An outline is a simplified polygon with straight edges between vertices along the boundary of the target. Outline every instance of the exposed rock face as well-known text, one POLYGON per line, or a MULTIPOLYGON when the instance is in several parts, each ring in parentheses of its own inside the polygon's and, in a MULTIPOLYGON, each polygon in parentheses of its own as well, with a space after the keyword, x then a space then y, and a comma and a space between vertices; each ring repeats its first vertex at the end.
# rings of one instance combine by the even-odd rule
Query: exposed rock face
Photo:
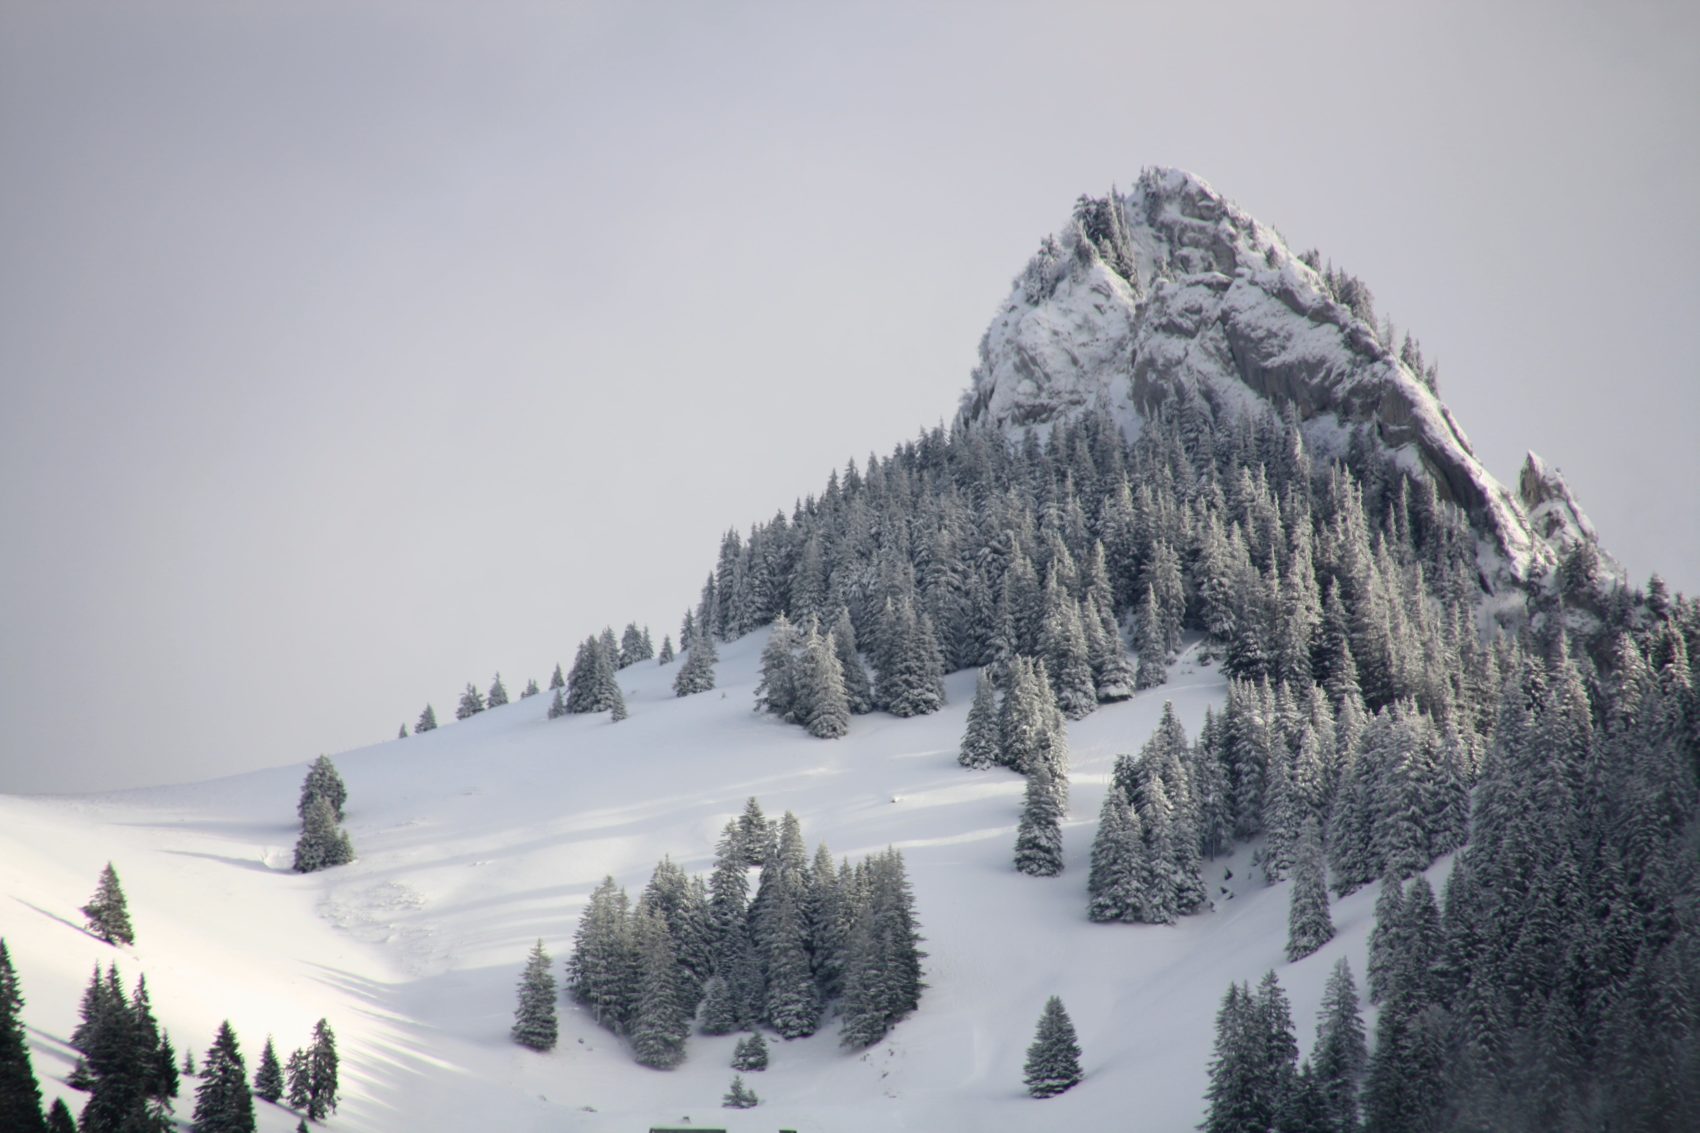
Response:
POLYGON ((1111 410, 1131 432, 1154 408, 1182 399, 1204 404, 1215 417, 1267 406, 1294 410, 1314 451, 1339 454, 1356 428, 1368 429, 1404 466, 1431 475, 1441 497, 1461 506, 1484 538, 1482 575, 1490 587, 1522 582, 1553 567, 1566 538, 1594 536, 1560 479, 1538 531, 1530 516, 1540 505, 1518 500, 1480 465, 1465 434, 1426 383, 1365 318, 1367 300, 1355 311, 1272 230, 1260 224, 1191 173, 1148 169, 1130 194, 1110 201, 1116 217, 1075 222, 1043 244, 986 332, 961 417, 1012 430, 1045 426, 1091 405, 1111 410))
POLYGON ((1599 549, 1597 532, 1575 498, 1561 472, 1548 466, 1533 451, 1527 453, 1518 480, 1518 499, 1535 534, 1561 554, 1579 543, 1593 544, 1607 570, 1622 576, 1622 567, 1599 549))

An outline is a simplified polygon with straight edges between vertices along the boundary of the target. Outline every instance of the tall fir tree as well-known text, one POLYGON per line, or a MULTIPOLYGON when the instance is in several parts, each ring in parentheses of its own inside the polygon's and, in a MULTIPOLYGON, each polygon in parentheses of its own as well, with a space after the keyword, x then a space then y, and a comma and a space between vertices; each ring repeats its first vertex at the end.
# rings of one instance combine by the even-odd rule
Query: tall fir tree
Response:
POLYGON ((45 1129, 39 1085, 31 1063, 22 1012, 25 1001, 4 940, 0 937, 0 1129, 15 1130, 19 1133, 41 1133, 45 1129))
POLYGON ((1306 821, 1295 857, 1290 905, 1287 953, 1289 961, 1295 962, 1314 952, 1334 936, 1334 926, 1330 915, 1321 842, 1314 819, 1306 821))
POLYGON ((280 1101, 284 1093, 285 1085, 282 1067, 277 1057, 272 1037, 268 1035, 254 1075, 253 1094, 264 1101, 275 1104, 280 1101))
POLYGON ((558 1022, 556 1012, 557 990, 549 956, 540 938, 530 952, 518 986, 515 1017, 510 1036, 518 1044, 537 1051, 553 1050, 558 1040, 558 1022))
POLYGON ((964 767, 977 770, 989 768, 999 762, 999 723, 995 689, 988 673, 982 669, 977 679, 975 695, 968 712, 966 726, 957 761, 964 767))
POLYGON ((221 1025, 204 1059, 193 1119, 195 1133, 255 1133, 255 1114, 245 1066, 234 1031, 227 1020, 221 1025))
POLYGON ((1028 1048, 1024 1072, 1024 1082, 1029 1094, 1037 1098, 1049 1098, 1066 1091, 1082 1080, 1081 1052, 1073 1025, 1059 997, 1053 995, 1048 1000, 1037 1024, 1035 1038, 1028 1048))
POLYGON ((89 932, 109 944, 133 944, 134 932, 128 913, 126 899, 113 865, 109 862, 102 870, 96 892, 88 904, 81 909, 87 921, 89 932))
POLYGON ((421 713, 414 727, 415 735, 437 729, 437 722, 433 707, 428 703, 421 713))
POLYGON ((699 631, 688 642, 685 659, 675 679, 673 687, 676 696, 682 697, 710 690, 714 687, 716 655, 711 637, 699 631))
POLYGON ((1063 870, 1061 825, 1064 809, 1059 790, 1048 763, 1040 762, 1028 776, 1022 813, 1018 826, 1014 855, 1015 866, 1018 871, 1031 876, 1055 876, 1063 870))
POLYGON ((337 1108, 339 1097, 339 1059, 334 1034, 326 1019, 321 1018, 315 1025, 311 1043, 306 1054, 307 1088, 307 1115, 311 1120, 320 1121, 337 1108))
POLYGON ((346 864, 354 859, 352 844, 347 833, 338 827, 329 797, 315 796, 308 807, 294 853, 293 868, 295 872, 305 873, 346 864))
POLYGON ((329 803, 335 823, 344 821, 347 790, 335 766, 327 756, 320 754, 310 766, 302 785, 297 808, 298 817, 305 819, 314 798, 323 798, 329 803))

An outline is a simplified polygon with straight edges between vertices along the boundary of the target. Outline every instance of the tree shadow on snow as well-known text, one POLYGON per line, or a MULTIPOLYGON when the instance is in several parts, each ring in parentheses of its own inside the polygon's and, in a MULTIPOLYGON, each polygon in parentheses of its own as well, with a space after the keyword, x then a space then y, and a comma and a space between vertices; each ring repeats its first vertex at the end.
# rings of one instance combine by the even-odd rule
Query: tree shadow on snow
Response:
POLYGON ((49 910, 42 908, 23 898, 14 896, 15 900, 43 916, 60 924, 84 936, 102 943, 108 943, 90 931, 85 926, 76 924, 61 916, 49 910))

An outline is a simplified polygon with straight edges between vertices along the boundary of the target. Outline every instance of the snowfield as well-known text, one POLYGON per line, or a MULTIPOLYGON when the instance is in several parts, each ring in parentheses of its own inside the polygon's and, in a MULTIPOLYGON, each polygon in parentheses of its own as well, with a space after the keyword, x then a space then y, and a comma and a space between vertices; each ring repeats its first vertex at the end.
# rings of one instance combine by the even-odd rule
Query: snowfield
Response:
MULTIPOLYGON (((619 673, 631 716, 546 719, 547 693, 417 736, 334 756, 349 793, 347 825, 359 856, 355 864, 306 876, 289 872, 304 763, 200 784, 94 797, 0 798, 0 926, 21 980, 36 1070, 47 1101, 61 1094, 78 1114, 87 1096, 64 1086, 75 1056, 66 1045, 91 968, 117 960, 127 988, 145 972, 156 1012, 177 1047, 201 1059, 221 1019, 232 1021, 251 1073, 268 1032, 285 1059, 323 1015, 333 1024, 342 1060, 342 1105, 325 1127, 355 1133, 397 1130, 639 1131, 658 1123, 821 1133, 892 1130, 1192 1129, 1201 1118, 1216 1009, 1230 979, 1254 981, 1272 967, 1291 997, 1302 1052, 1308 1052, 1324 979, 1339 956, 1349 957, 1361 991, 1375 886, 1335 904, 1336 940, 1296 965, 1284 961, 1289 882, 1265 888, 1241 851, 1205 865, 1216 908, 1173 927, 1089 924, 1085 915, 1089 849, 1115 753, 1138 751, 1171 698, 1193 738, 1209 705, 1221 706, 1226 686, 1215 669, 1182 656, 1168 685, 1069 725, 1072 764, 1066 872, 1048 880, 1019 875, 1011 861, 1024 780, 1009 771, 968 772, 955 763, 975 674, 948 677, 949 706, 928 718, 855 717, 848 738, 825 742, 750 710, 765 630, 722 648, 715 691, 679 700, 670 692, 675 668, 646 661, 619 673), (854 859, 893 844, 904 851, 928 955, 922 1008, 871 1050, 841 1050, 834 1019, 810 1040, 771 1040, 771 1069, 745 1077, 763 1103, 748 1112, 721 1109, 735 1037, 692 1036, 685 1066, 667 1073, 636 1066, 624 1044, 563 999, 559 1048, 537 1055, 507 1039, 526 950, 541 936, 561 973, 581 907, 607 873, 637 896, 662 854, 706 875, 720 828, 753 794, 771 819, 794 810, 808 843, 854 859), (1068 1093, 1042 1102, 1024 1095, 1021 1065, 1048 995, 1060 994, 1080 1035, 1086 1080, 1068 1093), (108 859, 118 868, 138 938, 134 948, 111 948, 83 932, 80 912, 108 859)), ((288 1133, 298 1115, 257 1101, 260 1131, 288 1133)), ((176 1110, 186 1129, 196 1080, 186 1079, 176 1110)))

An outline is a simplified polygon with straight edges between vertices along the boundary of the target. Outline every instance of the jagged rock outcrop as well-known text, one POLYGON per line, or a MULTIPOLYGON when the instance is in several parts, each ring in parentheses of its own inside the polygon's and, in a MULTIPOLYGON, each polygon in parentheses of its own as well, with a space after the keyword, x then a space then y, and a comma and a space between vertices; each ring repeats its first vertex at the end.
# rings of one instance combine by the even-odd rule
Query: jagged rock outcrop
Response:
POLYGON ((1593 538, 1592 529, 1558 479, 1559 497, 1545 496, 1540 525, 1531 522, 1538 505, 1519 500, 1483 468, 1463 431, 1432 389, 1419 357, 1376 326, 1369 291, 1353 278, 1326 275, 1290 249, 1278 234, 1237 208, 1197 176, 1174 170, 1147 170, 1130 193, 1096 201, 1083 197, 1069 226, 1047 240, 1019 278, 981 341, 980 360, 961 408, 962 419, 1017 431, 1048 424, 1091 405, 1109 409, 1131 430, 1158 408, 1188 401, 1218 417, 1265 405, 1294 413, 1311 448, 1325 455, 1342 453, 1355 430, 1366 430, 1407 467, 1431 475, 1442 498, 1460 505, 1484 538, 1483 579, 1490 589, 1548 574, 1568 538, 1593 538))

